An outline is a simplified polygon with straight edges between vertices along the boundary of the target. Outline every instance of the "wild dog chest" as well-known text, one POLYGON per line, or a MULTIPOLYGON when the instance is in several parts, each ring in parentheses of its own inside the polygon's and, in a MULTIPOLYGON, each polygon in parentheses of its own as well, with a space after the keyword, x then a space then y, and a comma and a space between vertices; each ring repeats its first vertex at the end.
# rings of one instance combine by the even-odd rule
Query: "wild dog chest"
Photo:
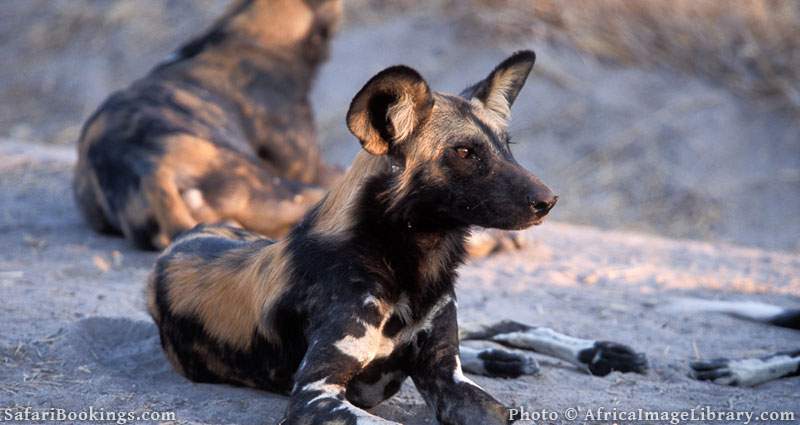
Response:
POLYGON ((396 393, 409 375, 409 370, 415 366, 422 342, 429 337, 434 320, 441 315, 445 307, 454 302, 452 295, 443 295, 424 310, 426 311, 416 318, 405 294, 393 303, 383 301, 372 295, 367 295, 362 302, 361 314, 355 319, 360 325, 334 343, 335 348, 349 360, 356 360, 362 368, 347 385, 346 398, 358 407, 372 407, 387 399, 396 393))

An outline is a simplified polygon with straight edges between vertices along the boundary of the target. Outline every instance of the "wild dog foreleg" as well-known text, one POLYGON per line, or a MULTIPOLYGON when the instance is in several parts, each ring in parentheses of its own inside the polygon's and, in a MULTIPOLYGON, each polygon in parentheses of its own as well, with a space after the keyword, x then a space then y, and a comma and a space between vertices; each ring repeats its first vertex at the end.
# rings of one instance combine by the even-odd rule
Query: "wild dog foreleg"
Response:
POLYGON ((587 370, 594 375, 604 376, 613 371, 644 373, 647 369, 647 363, 646 356, 642 353, 638 353, 629 347, 615 342, 590 340, 577 338, 562 334, 548 328, 535 327, 512 321, 504 321, 491 325, 480 325, 464 326, 460 331, 461 340, 487 340, 497 342, 511 347, 529 350, 560 359, 587 370))
MULTIPOLYGON (((151 209, 158 225, 158 232, 151 236, 150 244, 160 250, 164 249, 171 241, 174 236, 195 226, 199 223, 192 215, 181 196, 175 181, 175 177, 171 169, 162 169, 153 175, 143 179, 142 186, 144 199, 151 209)), ((140 236, 128 234, 134 230, 128 230, 127 226, 123 226, 123 231, 129 239, 139 240, 140 236)))
POLYGON ((352 313, 346 309, 330 308, 328 320, 323 320, 324 325, 311 333, 310 344, 295 376, 295 383, 284 420, 280 423, 287 425, 304 424, 334 424, 342 423, 362 425, 400 425, 395 422, 389 421, 373 415, 355 406, 346 399, 346 388, 351 379, 368 363, 375 357, 384 341, 381 332, 381 328, 384 321, 376 311, 370 311, 369 305, 352 313))
POLYGON ((691 363, 692 372, 690 376, 698 380, 709 380, 718 384, 736 386, 753 386, 777 379, 794 376, 800 376, 800 350, 790 352, 781 352, 758 358, 736 359, 730 359, 722 358, 705 361, 697 361, 691 363))
POLYGON ((455 304, 451 301, 433 320, 430 331, 419 336, 419 352, 417 360, 409 372, 416 386, 429 406, 435 410, 437 418, 442 425, 494 425, 510 423, 507 408, 463 374, 459 355, 457 321, 455 304))

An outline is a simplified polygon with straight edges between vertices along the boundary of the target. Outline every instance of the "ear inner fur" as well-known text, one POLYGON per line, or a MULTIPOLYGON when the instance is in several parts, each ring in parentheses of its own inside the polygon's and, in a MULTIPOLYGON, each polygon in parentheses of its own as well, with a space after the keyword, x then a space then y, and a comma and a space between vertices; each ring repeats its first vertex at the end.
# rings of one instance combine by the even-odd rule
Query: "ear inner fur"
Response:
POLYGON ((425 80, 414 70, 405 66, 395 66, 383 70, 367 82, 354 98, 347 114, 347 125, 351 132, 358 138, 365 150, 375 155, 383 155, 389 152, 391 143, 400 143, 412 133, 428 116, 433 103, 431 92, 425 80))
POLYGON ((510 117, 510 109, 527 78, 535 62, 535 54, 531 51, 519 51, 505 60, 494 69, 486 79, 464 90, 461 95, 478 101, 488 110, 493 113, 506 125, 510 117))

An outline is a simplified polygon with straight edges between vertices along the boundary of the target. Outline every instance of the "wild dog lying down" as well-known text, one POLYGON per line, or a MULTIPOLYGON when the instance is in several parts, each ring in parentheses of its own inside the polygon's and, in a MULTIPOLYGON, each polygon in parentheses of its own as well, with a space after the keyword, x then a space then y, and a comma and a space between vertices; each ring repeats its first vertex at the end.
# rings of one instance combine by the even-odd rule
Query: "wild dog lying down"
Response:
POLYGON ((325 193, 319 186, 327 181, 331 171, 321 162, 308 95, 317 69, 327 56, 329 39, 341 15, 341 0, 239 0, 206 34, 184 45, 171 59, 157 66, 146 76, 108 98, 86 122, 79 140, 79 157, 73 184, 76 201, 88 223, 98 232, 121 233, 142 249, 164 248, 174 236, 199 224, 231 220, 249 229, 274 237, 285 235, 325 193))
MULTIPOLYGON (((738 359, 722 358, 691 362, 692 371, 690 376, 699 380, 708 380, 719 384, 737 386, 754 386, 780 378, 800 376, 800 347, 793 350, 778 352, 755 358, 742 358, 738 359)), ((800 310, 785 309, 774 305, 754 302, 719 301, 692 299, 679 299, 671 305, 671 309, 693 312, 716 312, 729 314, 738 317, 767 324, 800 330, 800 310)))
POLYGON ((364 148, 340 183, 282 241, 272 242, 243 230, 219 226, 201 226, 180 237, 159 257, 149 284, 149 311, 158 326, 164 350, 174 367, 193 381, 222 382, 292 393, 285 416, 285 424, 336 423, 391 423, 363 411, 394 395, 409 375, 442 424, 504 424, 508 422, 507 408, 462 374, 454 286, 457 268, 465 258, 464 241, 472 225, 505 229, 521 229, 541 222, 558 199, 540 180, 517 164, 509 149, 506 130, 511 106, 534 64, 534 52, 523 51, 505 60, 484 80, 457 96, 434 92, 415 70, 400 65, 377 73, 355 96, 347 114, 347 125, 364 148))

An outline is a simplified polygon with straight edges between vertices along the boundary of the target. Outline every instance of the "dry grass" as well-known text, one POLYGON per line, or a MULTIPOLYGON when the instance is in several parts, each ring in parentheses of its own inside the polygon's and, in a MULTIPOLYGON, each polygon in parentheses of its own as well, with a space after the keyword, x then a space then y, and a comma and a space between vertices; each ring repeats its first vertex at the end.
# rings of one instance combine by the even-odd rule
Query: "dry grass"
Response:
POLYGON ((800 111, 800 2, 793 0, 739 0, 734 2, 715 0, 536 0, 472 0, 485 11, 475 18, 482 26, 512 36, 533 36, 570 45, 603 59, 626 64, 664 65, 699 74, 734 89, 738 93, 754 95, 773 105, 800 111))

